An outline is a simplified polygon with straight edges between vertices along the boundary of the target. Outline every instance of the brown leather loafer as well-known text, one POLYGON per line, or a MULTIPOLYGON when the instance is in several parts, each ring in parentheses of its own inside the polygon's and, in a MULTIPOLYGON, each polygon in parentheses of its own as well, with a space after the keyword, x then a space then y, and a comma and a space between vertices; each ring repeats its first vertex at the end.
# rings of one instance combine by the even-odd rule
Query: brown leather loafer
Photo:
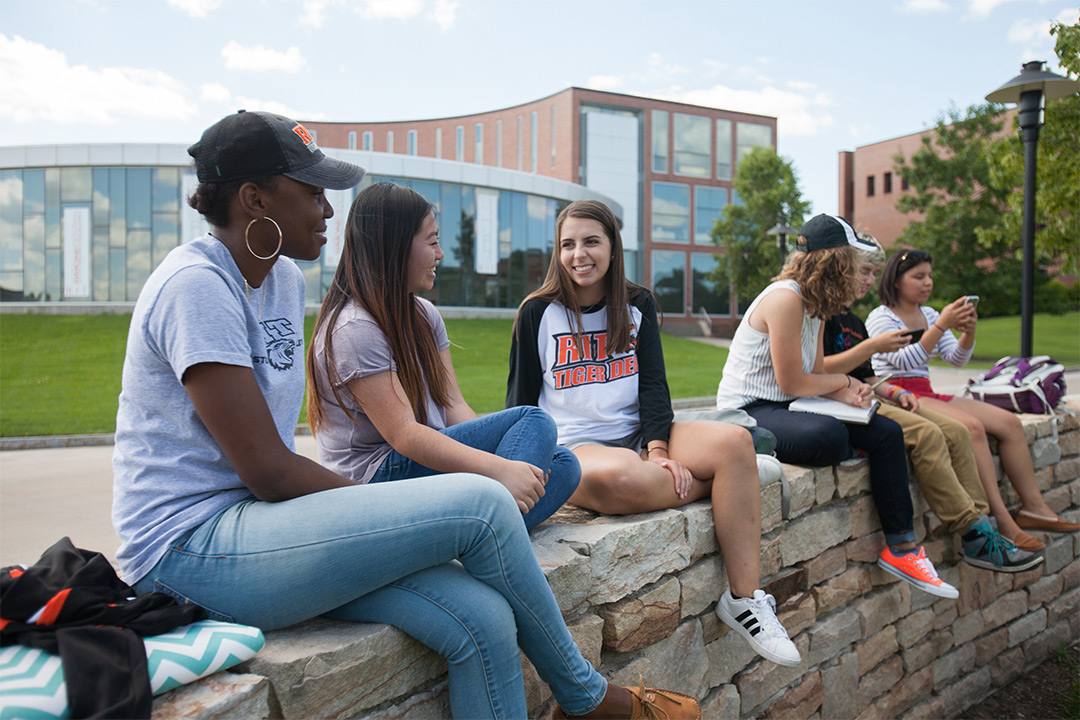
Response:
POLYGON ((1030 512, 1026 510, 1021 509, 1013 516, 1018 525, 1025 530, 1035 530, 1053 532, 1068 533, 1080 531, 1080 524, 1069 522, 1057 516, 1047 516, 1030 512))
POLYGON ((1040 552, 1045 550, 1045 544, 1037 540, 1021 530, 1012 538, 1008 538, 1017 548, 1030 552, 1040 552))
MULTIPOLYGON (((701 720, 700 702, 692 697, 678 692, 642 687, 637 689, 625 688, 629 693, 631 701, 629 720, 701 720)), ((617 717, 605 708, 605 702, 597 709, 583 716, 569 716, 557 705, 552 716, 555 720, 567 720, 574 717, 595 718, 612 718, 617 717)))

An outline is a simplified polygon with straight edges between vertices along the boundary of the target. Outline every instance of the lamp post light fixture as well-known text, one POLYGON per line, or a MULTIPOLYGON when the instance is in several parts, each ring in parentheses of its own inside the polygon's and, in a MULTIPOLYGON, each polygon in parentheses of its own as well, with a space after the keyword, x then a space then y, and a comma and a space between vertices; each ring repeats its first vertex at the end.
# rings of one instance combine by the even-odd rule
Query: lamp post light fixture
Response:
POLYGON ((1031 61, 1023 64, 1021 73, 985 97, 987 101, 995 103, 1017 103, 1019 112, 1018 119, 1024 145, 1024 178, 1021 327, 1021 355, 1032 356, 1034 271, 1034 248, 1037 148, 1039 131, 1043 123, 1044 100, 1058 100, 1080 90, 1080 82, 1056 74, 1045 69, 1043 61, 1031 61))
POLYGON ((790 227, 784 222, 779 222, 777 225, 767 231, 766 234, 778 236, 777 242, 779 251, 780 265, 782 270, 786 259, 786 248, 787 250, 786 239, 788 234, 798 235, 799 230, 790 227))

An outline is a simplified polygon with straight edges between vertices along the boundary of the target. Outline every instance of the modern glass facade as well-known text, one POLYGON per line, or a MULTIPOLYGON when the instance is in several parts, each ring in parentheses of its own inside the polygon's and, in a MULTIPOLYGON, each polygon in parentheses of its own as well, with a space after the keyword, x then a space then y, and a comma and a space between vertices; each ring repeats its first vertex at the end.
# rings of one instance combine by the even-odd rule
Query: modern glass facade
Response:
MULTIPOLYGON (((2 302, 132 303, 150 273, 171 249, 204 233, 209 227, 184 201, 198 183, 191 167, 175 165, 138 166, 121 164, 59 166, 13 166, 38 152, 57 148, 1 148, 0 153, 0 290, 2 302)), ((297 263, 306 277, 308 303, 320 303, 336 269, 348 206, 357 190, 379 180, 390 180, 416 189, 436 207, 445 257, 439 268, 439 279, 429 298, 440 305, 513 309, 542 282, 553 246, 556 215, 566 203, 586 196, 602 200, 621 212, 621 207, 610 198, 576 185, 543 178, 523 179, 519 173, 498 170, 498 176, 463 180, 457 163, 412 157, 413 168, 386 154, 332 151, 328 153, 354 161, 370 169, 359 189, 327 193, 336 213, 328 228, 328 244, 319 260, 297 263)), ((183 146, 147 146, 167 150, 173 163, 186 156, 183 146)), ((95 146, 82 146, 90 156, 95 146)))

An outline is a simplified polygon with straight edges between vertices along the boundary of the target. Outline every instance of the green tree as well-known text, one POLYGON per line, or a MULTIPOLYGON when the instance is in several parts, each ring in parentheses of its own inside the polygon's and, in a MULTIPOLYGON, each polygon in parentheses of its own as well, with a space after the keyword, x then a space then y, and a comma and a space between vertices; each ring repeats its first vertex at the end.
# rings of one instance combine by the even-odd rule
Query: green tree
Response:
MULTIPOLYGON (((1080 95, 1074 94, 1055 102, 1047 103, 1037 151, 1036 233, 1035 237, 1037 252, 1065 273, 1074 276, 1080 274, 1080 147, 1080 95)), ((986 228, 980 235, 980 239, 992 243, 1000 241, 1003 237, 1022 237, 1024 150, 1019 128, 1015 127, 1014 132, 993 147, 993 182, 1000 187, 1012 188, 1006 200, 1013 211, 1004 215, 1000 225, 986 228)), ((1060 64, 1070 78, 1075 79, 1080 75, 1080 23, 1067 26, 1056 22, 1049 32, 1056 37, 1056 52, 1060 64)))
MULTIPOLYGON (((779 251, 776 238, 765 233, 780 221, 801 228, 804 216, 810 213, 810 203, 802 199, 796 174, 790 161, 780 157, 770 148, 756 147, 740 160, 733 184, 741 204, 729 204, 717 221, 712 233, 713 242, 725 248, 725 252, 717 258, 717 267, 714 277, 719 282, 733 286, 740 298, 740 307, 745 308, 779 270, 779 251)), ((789 245, 794 242, 795 237, 788 237, 789 245)))
POLYGON ((914 192, 901 197, 896 206, 902 211, 922 213, 922 219, 908 224, 897 243, 929 252, 934 256, 935 295, 937 300, 950 301, 963 294, 979 294, 982 298, 980 315, 1015 314, 1019 312, 1020 237, 987 232, 1000 227, 1008 206, 1007 200, 1011 187, 1001 188, 996 182, 991 150, 1003 126, 1000 105, 984 104, 970 107, 965 113, 954 108, 937 121, 936 132, 925 134, 920 148, 909 158, 897 154, 895 169, 909 184, 914 192))

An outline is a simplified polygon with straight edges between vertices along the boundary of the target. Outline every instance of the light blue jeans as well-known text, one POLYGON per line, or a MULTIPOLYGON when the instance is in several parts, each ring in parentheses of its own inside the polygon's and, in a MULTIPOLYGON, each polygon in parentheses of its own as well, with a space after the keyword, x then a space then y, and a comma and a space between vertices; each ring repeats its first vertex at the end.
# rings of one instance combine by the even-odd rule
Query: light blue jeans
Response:
MULTIPOLYGON (((518 406, 448 427, 439 432, 467 446, 485 451, 510 460, 524 461, 550 472, 545 487, 545 494, 523 517, 527 528, 531 529, 549 517, 565 503, 577 488, 581 474, 579 461, 571 451, 556 444, 558 435, 555 423, 545 411, 533 406, 518 406)), ((371 478, 371 484, 438 474, 436 470, 429 469, 392 449, 371 478)))
POLYGON ((391 623, 448 659, 451 709, 456 718, 524 718, 527 714, 518 646, 526 653, 563 708, 570 714, 583 714, 595 708, 604 697, 608 683, 581 655, 568 631, 535 556, 515 502, 504 486, 488 478, 471 474, 450 474, 387 483, 359 485, 319 492, 275 504, 252 499, 227 508, 178 539, 148 575, 134 584, 137 592, 159 591, 205 607, 213 617, 273 630, 321 615, 349 621, 391 623))

